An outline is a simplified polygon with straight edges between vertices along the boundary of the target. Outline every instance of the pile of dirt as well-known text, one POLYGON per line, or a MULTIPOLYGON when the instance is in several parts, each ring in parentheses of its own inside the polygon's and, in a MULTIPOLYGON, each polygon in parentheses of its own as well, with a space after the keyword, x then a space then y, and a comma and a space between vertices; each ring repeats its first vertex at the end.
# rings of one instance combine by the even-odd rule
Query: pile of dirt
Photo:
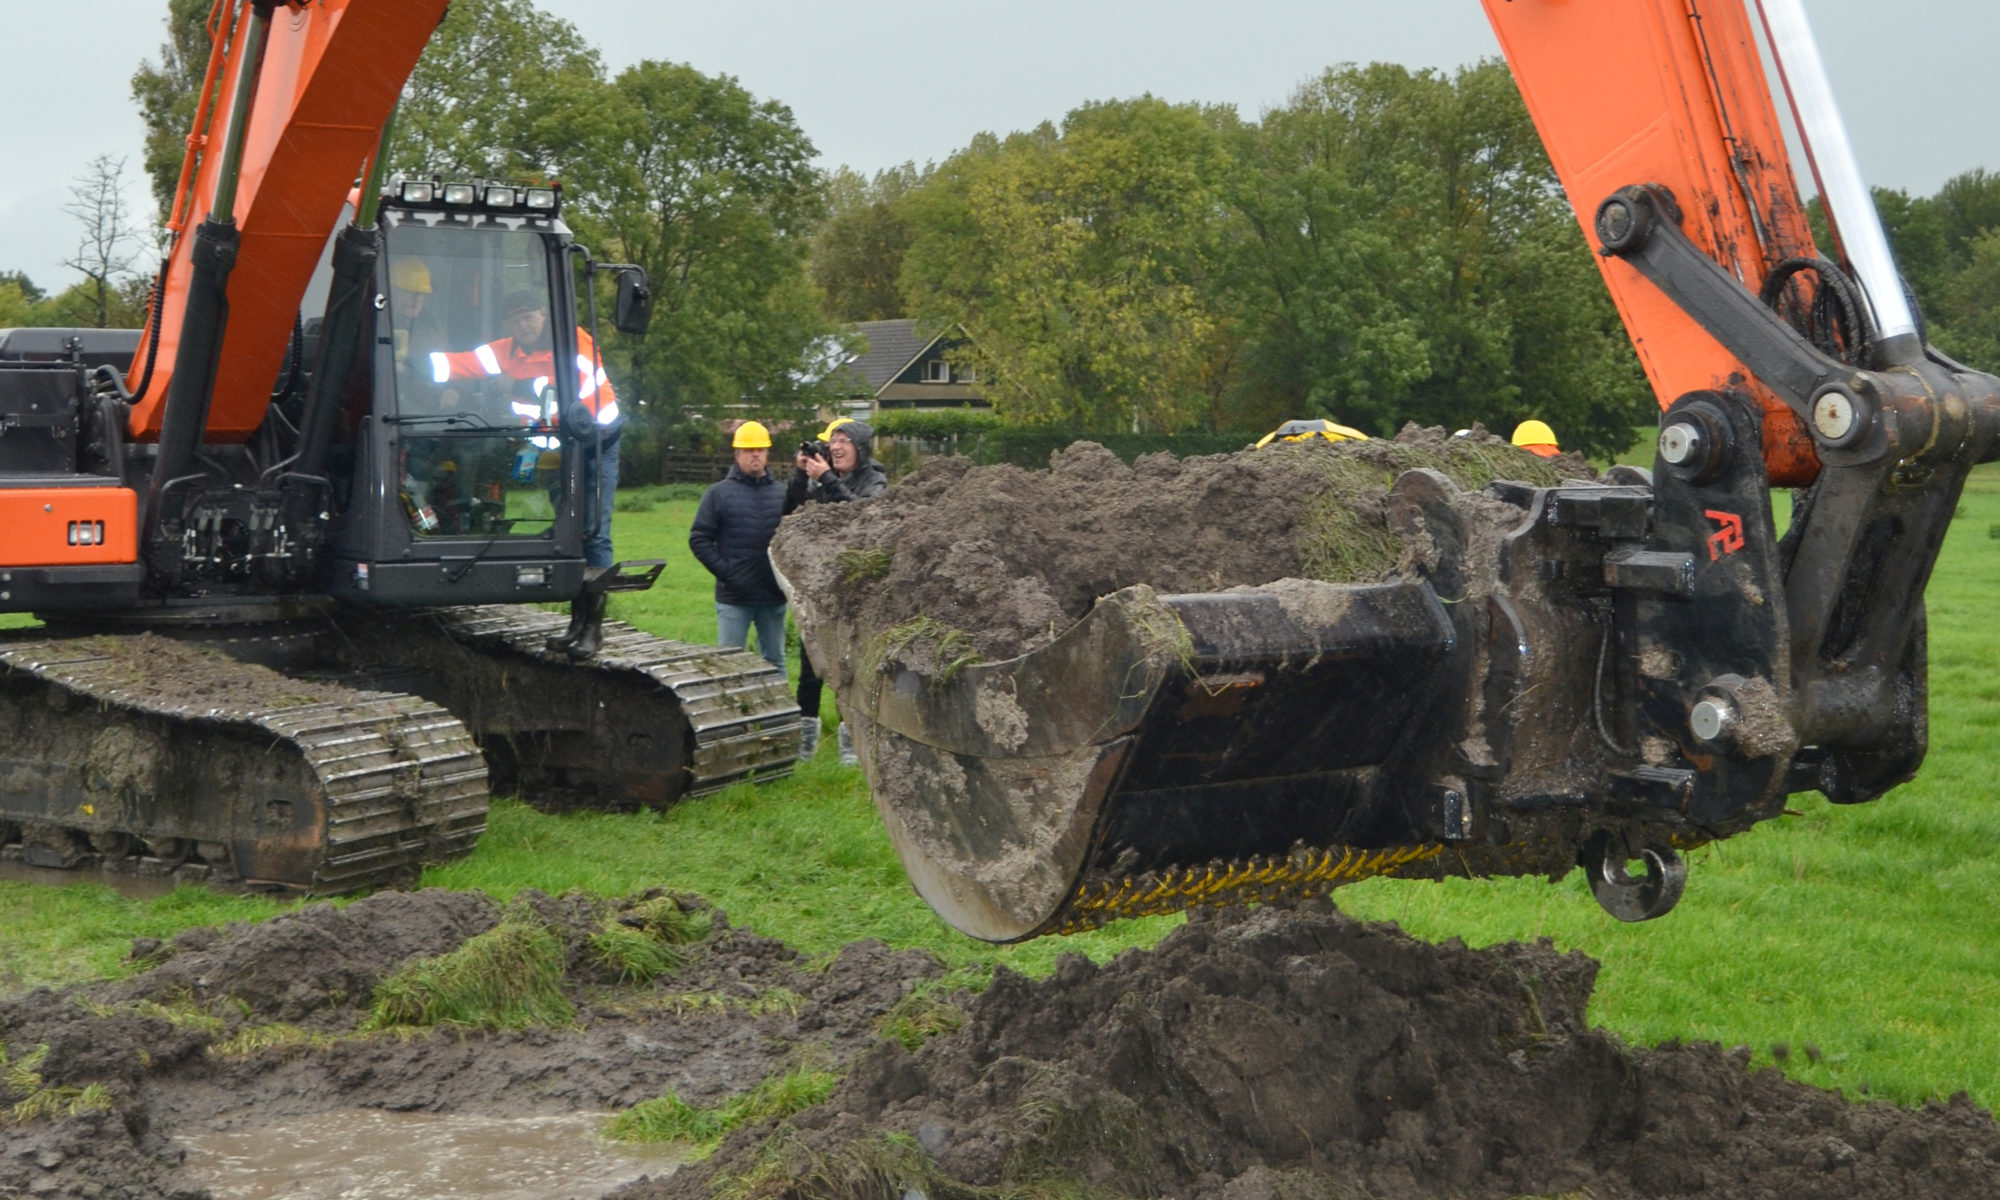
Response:
POLYGON ((1418 943, 1392 928, 1352 922, 1325 906, 1200 914, 1150 952, 1129 952, 1104 968, 1071 956, 1043 983, 1003 972, 970 1006, 967 1025, 910 1053, 895 1042, 877 1043, 829 1100, 782 1123, 737 1133, 711 1161, 616 1193, 624 1200, 706 1200, 716 1194, 783 1197, 1166 1196, 1221 1200, 1324 1200, 1545 1195, 1608 1197, 1843 1197, 1894 1200, 2000 1194, 2000 1126, 1962 1096, 1913 1111, 1880 1102, 1859 1105, 1748 1065, 1749 1052, 1702 1044, 1633 1049, 1585 1024, 1596 963, 1542 946, 1508 945, 1480 951, 1418 943))
POLYGON ((1394 439, 1333 443, 1318 439, 1225 455, 1178 459, 1165 452, 1141 457, 1131 468, 1097 443, 1080 442, 1054 454, 1048 471, 972 466, 962 459, 934 459, 882 496, 866 503, 812 506, 787 519, 772 547, 773 560, 791 586, 795 616, 825 678, 840 691, 860 664, 898 661, 921 670, 934 658, 1003 660, 1034 650, 1084 615, 1099 596, 1142 583, 1163 594, 1225 590, 1293 578, 1362 583, 1396 572, 1405 552, 1388 530, 1383 502, 1393 478, 1410 468, 1436 469, 1470 490, 1500 478, 1546 485, 1595 475, 1579 458, 1540 459, 1478 429, 1465 434, 1408 426, 1394 439))
POLYGON ((147 967, 129 979, 0 1000, 0 1195, 192 1200, 207 1194, 183 1167, 182 1136, 241 1131, 353 1108, 498 1117, 552 1116, 618 1110, 667 1093, 712 1107, 806 1063, 844 1076, 830 1098, 780 1121, 737 1131, 710 1161, 620 1188, 621 1200, 710 1200, 719 1187, 747 1197, 1166 1196, 1226 1200, 1515 1195, 1932 1198, 2000 1194, 2000 1126, 1962 1097, 1916 1110, 1862 1104, 1747 1067, 1748 1052, 1704 1045, 1632 1049, 1584 1022, 1596 964, 1543 946, 1431 946, 1316 904, 1196 916, 1152 951, 1130 951, 1102 968, 1072 955, 1040 983, 1002 970, 981 995, 947 991, 935 957, 862 941, 817 964, 686 899, 650 896, 615 902, 527 893, 506 907, 483 896, 434 890, 303 908, 256 926, 231 925, 133 946, 147 967), (370 998, 391 974, 523 921, 554 932, 572 1019, 513 1027, 366 1030, 370 998), (706 929, 681 966, 645 983, 622 982, 592 955, 608 924, 633 929, 665 902, 706 929))

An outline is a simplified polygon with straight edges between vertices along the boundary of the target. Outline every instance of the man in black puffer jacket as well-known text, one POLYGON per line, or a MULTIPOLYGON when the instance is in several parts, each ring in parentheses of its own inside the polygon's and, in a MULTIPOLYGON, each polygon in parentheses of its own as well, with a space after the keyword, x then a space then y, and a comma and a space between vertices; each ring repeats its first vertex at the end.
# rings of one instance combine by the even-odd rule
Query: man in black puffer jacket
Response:
MULTIPOLYGON (((888 483, 885 470, 871 458, 872 427, 850 418, 838 418, 822 431, 818 440, 826 449, 823 455, 800 448, 786 493, 783 511, 788 514, 809 502, 832 503, 868 498, 884 492, 888 483)), ((797 698, 805 725, 800 757, 810 759, 818 746, 822 684, 809 655, 803 652, 797 698)), ((839 729, 840 761, 854 766, 858 761, 848 726, 844 722, 839 729)))
POLYGON ((771 441, 767 429, 759 422, 747 421, 737 429, 732 442, 735 461, 726 477, 705 490, 689 533, 689 548, 716 579, 715 595, 720 645, 746 649, 749 628, 755 626, 759 653, 778 668, 784 670, 786 602, 771 566, 768 549, 784 511, 785 495, 767 469, 771 441))

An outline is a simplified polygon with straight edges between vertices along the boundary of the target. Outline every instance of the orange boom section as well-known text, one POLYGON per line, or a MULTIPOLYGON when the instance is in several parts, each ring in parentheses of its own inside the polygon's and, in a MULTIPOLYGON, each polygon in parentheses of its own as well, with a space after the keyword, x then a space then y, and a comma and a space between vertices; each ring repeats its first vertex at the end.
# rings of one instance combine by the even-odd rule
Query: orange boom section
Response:
MULTIPOLYGON (((348 194, 374 150, 397 98, 446 7, 446 0, 296 0, 274 6, 249 109, 233 209, 241 241, 228 285, 230 308, 206 439, 241 442, 260 424, 289 345, 302 296, 348 194)), ((219 0, 209 23, 217 45, 209 70, 213 97, 188 144, 194 169, 183 174, 183 190, 170 227, 179 235, 167 266, 156 367, 133 408, 131 431, 140 440, 156 439, 180 341, 192 266, 190 226, 207 216, 220 187, 226 120, 234 104, 239 56, 260 50, 246 35, 252 3, 219 0)), ((127 386, 138 383, 146 356, 142 346, 127 386)))
MULTIPOLYGON (((1754 293, 1772 267, 1786 258, 1816 254, 1748 15, 1739 0, 1482 0, 1522 95, 1590 244, 1598 244, 1592 221, 1599 203, 1623 186, 1661 185, 1679 199, 1684 233, 1754 293)), ((1692 390, 1731 388, 1753 394, 1764 409, 1764 455, 1773 484, 1799 487, 1813 480, 1820 466, 1810 438, 1792 411, 1674 302, 1623 259, 1599 255, 1598 264, 1662 408, 1692 390)))

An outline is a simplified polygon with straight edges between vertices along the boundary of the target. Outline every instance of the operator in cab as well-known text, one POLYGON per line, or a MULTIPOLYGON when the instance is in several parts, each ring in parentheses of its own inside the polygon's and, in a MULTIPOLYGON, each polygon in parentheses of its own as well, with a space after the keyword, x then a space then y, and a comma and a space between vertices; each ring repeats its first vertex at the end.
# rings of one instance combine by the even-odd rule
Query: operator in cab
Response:
MULTIPOLYGON (((619 470, 619 436, 624 425, 615 393, 599 361, 592 337, 581 326, 575 330, 578 404, 559 414, 556 410, 554 347, 546 296, 525 289, 508 292, 500 309, 508 335, 467 351, 431 353, 432 378, 438 384, 494 378, 511 380, 509 408, 524 425, 552 425, 558 416, 565 445, 577 445, 585 455, 584 494, 596 500, 585 539, 585 566, 595 569, 608 568, 614 563, 610 530, 619 470)), ((459 402, 455 392, 447 391, 442 405, 449 410, 459 402)))

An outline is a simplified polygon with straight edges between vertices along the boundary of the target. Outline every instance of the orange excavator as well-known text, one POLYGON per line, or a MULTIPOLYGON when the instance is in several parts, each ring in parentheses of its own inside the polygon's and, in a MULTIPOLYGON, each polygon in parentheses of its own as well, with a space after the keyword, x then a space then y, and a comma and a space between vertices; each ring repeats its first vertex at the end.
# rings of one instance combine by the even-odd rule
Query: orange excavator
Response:
POLYGON ((577 306, 595 327, 596 278, 615 279, 617 328, 643 332, 650 297, 640 268, 597 262, 564 225, 559 186, 384 176, 396 99, 445 10, 447 0, 216 0, 207 25, 214 44, 169 228, 171 244, 143 331, 0 330, 0 611, 36 614, 43 624, 0 636, 0 852, 56 868, 102 860, 328 893, 409 879, 423 863, 467 852, 481 832, 493 786, 553 805, 656 806, 742 779, 787 774, 798 750, 798 717, 781 674, 751 655, 668 642, 603 619, 607 592, 650 585, 658 563, 586 564, 590 539, 609 545, 599 471, 619 431, 618 404, 577 306), (536 605, 570 602, 570 618, 536 605))
MULTIPOLYGON (((1662 407, 1656 464, 1550 488, 1500 482, 1474 497, 1428 470, 1400 476, 1386 501, 1390 526, 1427 550, 1415 575, 1378 584, 1161 596, 1136 588, 1103 597, 1079 623, 1028 655, 931 678, 899 666, 841 696, 891 835, 915 887, 952 926, 982 939, 1010 941, 1199 904, 1309 896, 1366 876, 1563 875, 1581 864, 1601 905, 1625 921, 1662 916, 1683 894, 1686 850, 1780 815, 1789 794, 1815 789, 1841 805, 1874 799, 1914 775, 1926 751, 1926 641, 1922 594, 1969 469, 2000 454, 2000 382, 1927 346, 1846 138, 1799 0, 1708 0, 1482 0, 1662 407), (1767 44, 1834 228, 1835 247, 1814 245, 1759 43, 1767 44), (1773 515, 1772 488, 1797 489, 1783 536, 1773 515)), ((831 636, 799 611, 808 642, 831 636)))

